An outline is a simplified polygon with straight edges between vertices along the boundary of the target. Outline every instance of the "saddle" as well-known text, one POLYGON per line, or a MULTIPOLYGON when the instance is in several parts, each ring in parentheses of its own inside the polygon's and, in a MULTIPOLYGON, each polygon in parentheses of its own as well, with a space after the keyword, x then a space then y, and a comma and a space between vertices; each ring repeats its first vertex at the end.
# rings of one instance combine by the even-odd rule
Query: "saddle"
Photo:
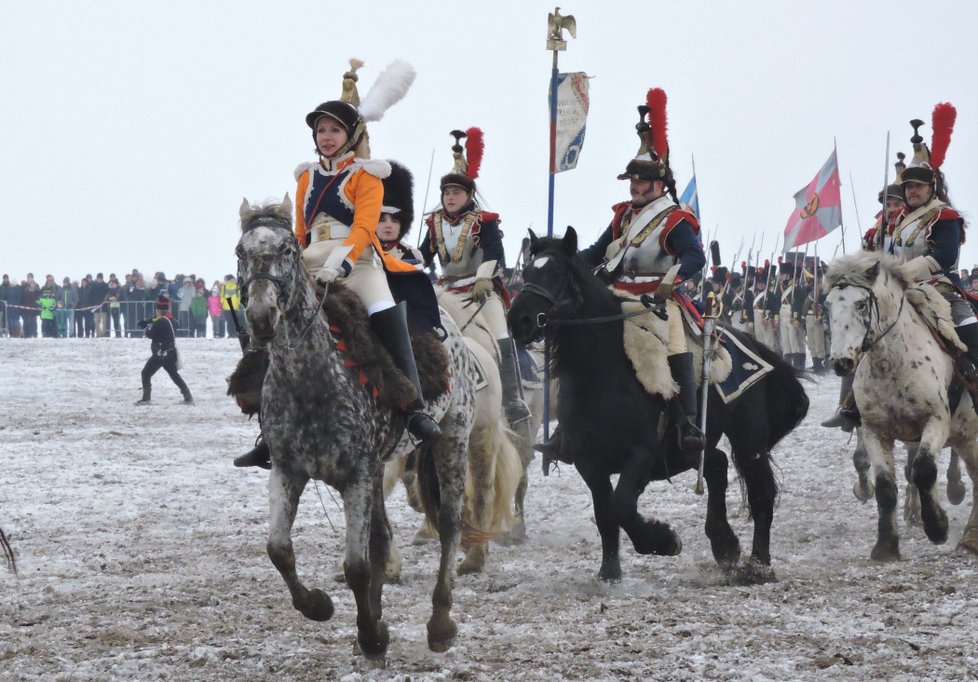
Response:
MULTIPOLYGON (((359 381, 384 404, 392 407, 408 404, 416 394, 413 385, 395 365, 391 357, 371 328, 367 311, 358 297, 339 282, 333 282, 324 306, 324 313, 328 318, 337 349, 346 356, 344 365, 358 376, 359 381)), ((411 330, 411 340, 425 401, 434 401, 449 389, 450 357, 437 333, 432 330, 419 331, 411 330)), ((251 347, 247 350, 228 380, 228 395, 234 397, 243 413, 249 416, 259 413, 261 389, 269 361, 267 349, 251 347)))

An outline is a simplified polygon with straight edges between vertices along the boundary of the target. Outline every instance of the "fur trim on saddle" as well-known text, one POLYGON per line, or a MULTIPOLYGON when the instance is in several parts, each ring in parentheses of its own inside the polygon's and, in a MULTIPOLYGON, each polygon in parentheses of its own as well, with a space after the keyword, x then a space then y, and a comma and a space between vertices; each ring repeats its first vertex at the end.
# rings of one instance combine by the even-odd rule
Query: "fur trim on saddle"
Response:
MULTIPOLYGON (((666 322, 651 312, 647 314, 624 319, 624 346, 626 354, 635 371, 636 377, 645 390, 652 395, 661 395, 669 399, 678 392, 678 384, 673 380, 667 358, 668 327, 666 322)), ((637 301, 621 300, 622 311, 626 313, 644 309, 643 303, 637 301)))
POLYGON ((950 305, 935 287, 925 283, 909 285, 906 290, 906 299, 918 313, 926 324, 940 336, 946 343, 962 352, 967 352, 967 347, 959 338, 953 324, 950 305))
POLYGON ((262 386, 269 362, 267 350, 263 349, 251 349, 245 353, 228 380, 227 395, 234 397, 243 414, 251 417, 260 412, 262 386))
MULTIPOLYGON (((340 283, 332 283, 325 307, 325 311, 330 323, 341 331, 343 352, 347 355, 351 369, 360 371, 385 405, 402 406, 412 402, 416 394, 414 386, 394 364, 393 360, 371 329, 367 313, 360 299, 340 283)), ((448 390, 450 356, 434 331, 412 332, 411 337, 425 401, 434 401, 448 390)), ((261 389, 269 361, 267 351, 259 349, 245 354, 228 380, 228 394, 235 398, 243 413, 252 416, 260 411, 261 389)))

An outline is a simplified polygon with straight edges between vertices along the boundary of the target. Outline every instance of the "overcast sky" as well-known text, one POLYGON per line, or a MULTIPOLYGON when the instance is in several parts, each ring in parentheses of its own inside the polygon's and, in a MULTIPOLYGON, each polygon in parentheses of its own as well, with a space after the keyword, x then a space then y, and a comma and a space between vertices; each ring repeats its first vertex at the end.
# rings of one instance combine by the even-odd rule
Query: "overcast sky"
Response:
MULTIPOLYGON (((0 270, 19 280, 29 272, 76 278, 94 272, 194 272, 210 281, 233 271, 238 208, 243 196, 256 201, 295 192, 294 168, 316 157, 304 115, 321 101, 338 97, 348 57, 362 58, 360 91, 363 96, 383 67, 398 57, 413 64, 419 75, 405 99, 369 128, 374 158, 398 159, 414 171, 419 215, 434 149, 434 169, 427 209, 437 204, 437 178, 451 168, 449 130, 476 125, 485 130, 486 150, 479 184, 490 209, 500 213, 510 261, 527 227, 546 232, 548 141, 547 91, 552 54, 545 49, 547 14, 554 4, 534 0, 469 2, 194 2, 0 0, 0 186, 5 205, 0 223, 0 270)), ((608 225, 611 205, 627 197, 627 185, 614 179, 637 149, 635 108, 653 85, 664 88, 669 98, 669 138, 680 192, 696 163, 704 228, 718 231, 724 260, 755 237, 768 256, 794 207, 793 194, 813 179, 837 140, 849 251, 873 219, 883 178, 886 132, 892 132, 892 151, 911 153, 909 119, 922 118, 929 143, 931 110, 940 100, 953 102, 959 115, 944 168, 955 205, 972 218, 978 191, 978 91, 974 84, 978 4, 971 2, 682 2, 576 2, 561 7, 577 18, 578 34, 560 58, 561 70, 590 73, 591 112, 579 168, 556 176, 555 232, 573 224, 588 243, 608 225)), ((962 251, 961 266, 978 264, 978 235, 972 235, 962 251)), ((840 230, 819 242, 819 255, 829 260, 841 240, 840 230)))

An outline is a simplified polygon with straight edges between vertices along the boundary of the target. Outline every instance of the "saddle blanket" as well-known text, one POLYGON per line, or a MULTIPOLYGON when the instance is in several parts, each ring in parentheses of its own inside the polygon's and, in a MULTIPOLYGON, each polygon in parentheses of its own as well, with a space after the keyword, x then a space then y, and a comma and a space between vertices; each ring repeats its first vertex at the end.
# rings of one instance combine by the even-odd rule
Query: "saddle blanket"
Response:
POLYGON ((736 399, 751 386, 773 370, 773 366, 761 358, 747 347, 726 329, 722 328, 718 331, 723 345, 729 353, 731 358, 731 369, 726 379, 714 385, 725 404, 729 403, 736 399))

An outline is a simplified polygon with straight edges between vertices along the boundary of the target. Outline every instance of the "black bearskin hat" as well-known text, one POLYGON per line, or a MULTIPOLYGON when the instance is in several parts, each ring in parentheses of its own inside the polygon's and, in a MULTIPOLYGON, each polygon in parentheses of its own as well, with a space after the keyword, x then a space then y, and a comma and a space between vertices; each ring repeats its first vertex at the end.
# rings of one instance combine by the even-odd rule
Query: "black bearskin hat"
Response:
POLYGON ((389 176, 383 179, 384 196, 381 212, 393 215, 400 222, 399 240, 403 238, 411 228, 414 219, 413 196, 413 176, 407 168, 398 162, 390 161, 391 171, 389 176))

